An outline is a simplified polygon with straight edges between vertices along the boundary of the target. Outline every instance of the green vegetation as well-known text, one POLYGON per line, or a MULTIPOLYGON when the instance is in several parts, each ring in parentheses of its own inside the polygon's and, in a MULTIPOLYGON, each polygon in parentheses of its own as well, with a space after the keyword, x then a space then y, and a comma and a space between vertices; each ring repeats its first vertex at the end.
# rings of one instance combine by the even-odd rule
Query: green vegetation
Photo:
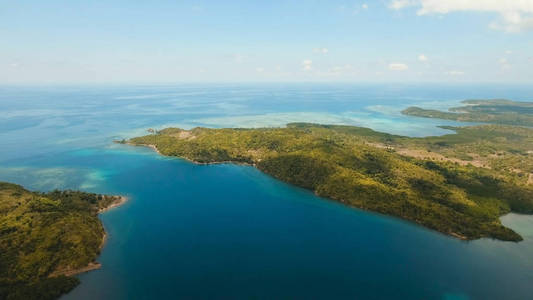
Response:
POLYGON ((532 159, 527 149, 533 149, 533 130, 528 129, 493 125, 457 128, 457 133, 440 137, 420 138, 411 138, 376 132, 367 128, 295 123, 283 128, 242 129, 218 129, 196 128, 189 131, 175 128, 168 128, 150 135, 131 139, 130 144, 155 146, 161 154, 180 157, 199 163, 231 162, 252 164, 264 172, 281 180, 312 190, 318 195, 340 201, 352 206, 403 218, 449 235, 464 239, 487 237, 503 240, 518 241, 522 239, 518 234, 500 223, 499 216, 509 212, 533 213, 533 188, 529 183, 529 172, 533 171, 532 159))
POLYGON ((101 223, 97 217, 97 213, 104 208, 116 203, 122 198, 114 196, 106 196, 75 191, 55 191, 47 193, 31 192, 18 185, 0 182, 0 299, 55 299, 74 288, 79 282, 78 278, 65 276, 91 264, 99 254, 105 233, 101 223))
POLYGON ((466 100, 462 102, 466 106, 452 108, 447 112, 416 107, 410 107, 402 111, 403 114, 422 117, 443 119, 467 122, 478 122, 500 124, 524 126, 533 126, 533 103, 529 102, 519 102, 501 99, 495 99, 493 100, 466 100))

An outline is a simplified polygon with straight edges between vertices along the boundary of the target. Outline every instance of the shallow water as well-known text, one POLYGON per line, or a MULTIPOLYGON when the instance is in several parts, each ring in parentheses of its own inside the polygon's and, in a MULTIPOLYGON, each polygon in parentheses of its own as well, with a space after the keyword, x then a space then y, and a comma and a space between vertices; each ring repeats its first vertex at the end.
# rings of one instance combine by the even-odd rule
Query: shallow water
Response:
POLYGON ((528 299, 533 291, 533 217, 520 215, 507 215, 501 221, 523 234, 525 241, 514 243, 485 240, 462 242, 400 220, 347 207, 275 180, 251 167, 231 165, 195 165, 179 159, 161 157, 149 149, 113 144, 111 140, 142 134, 148 127, 181 126, 279 126, 292 121, 362 125, 394 133, 420 136, 447 133, 435 125, 457 123, 406 117, 399 114, 401 109, 414 104, 442 108, 456 105, 462 98, 505 97, 521 100, 533 99, 533 88, 524 87, 442 86, 255 85, 231 86, 190 85, 186 86, 108 87, 0 87, 0 137, 5 143, 0 149, 0 180, 15 182, 36 190, 68 188, 129 196, 131 201, 100 216, 110 236, 101 256, 102 269, 79 275, 82 283, 64 299, 240 298, 485 299, 528 299))

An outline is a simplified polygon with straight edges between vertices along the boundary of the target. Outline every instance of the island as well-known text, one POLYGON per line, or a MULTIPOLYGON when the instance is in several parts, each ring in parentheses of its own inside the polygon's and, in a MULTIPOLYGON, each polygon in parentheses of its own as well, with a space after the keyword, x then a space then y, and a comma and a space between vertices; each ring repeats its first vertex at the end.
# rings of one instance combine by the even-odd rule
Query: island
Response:
POLYGON ((466 106, 450 108, 448 112, 438 111, 440 110, 425 109, 418 107, 409 107, 402 111, 403 114, 413 116, 451 120, 465 122, 471 122, 488 123, 512 125, 525 126, 533 126, 533 102, 520 102, 503 99, 492 99, 490 100, 465 100, 461 102, 466 106))
POLYGON ((55 299, 71 290, 80 283, 73 275, 99 268, 100 264, 95 261, 105 241, 106 234, 97 214, 126 202, 126 197, 102 195, 77 191, 54 191, 46 193, 32 192, 18 185, 0 181, 0 299, 55 299))
POLYGON ((312 191, 319 196, 335 200, 354 207, 401 218, 460 239, 469 240, 485 237, 507 241, 519 241, 523 238, 513 230, 502 225, 498 217, 511 212, 533 214, 533 130, 520 127, 492 125, 452 128, 457 133, 436 137, 414 138, 381 133, 363 127, 301 123, 293 123, 281 128, 260 128, 256 129, 234 128, 212 129, 199 127, 189 130, 170 128, 152 132, 145 136, 133 138, 122 143, 152 147, 162 155, 178 157, 200 164, 223 163, 249 164, 278 179, 312 191))

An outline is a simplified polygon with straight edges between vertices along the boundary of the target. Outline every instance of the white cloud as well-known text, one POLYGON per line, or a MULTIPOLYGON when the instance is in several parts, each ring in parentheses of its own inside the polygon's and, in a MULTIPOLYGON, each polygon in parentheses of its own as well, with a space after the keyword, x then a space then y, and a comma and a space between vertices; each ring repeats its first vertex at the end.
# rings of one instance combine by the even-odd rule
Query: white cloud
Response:
POLYGON ((421 62, 427 62, 428 60, 427 56, 423 55, 425 54, 421 54, 418 56, 418 60, 421 62))
POLYGON ((439 13, 444 14, 455 11, 474 11, 501 12, 517 11, 518 12, 533 12, 533 1, 529 0, 445 0, 447 1, 439 0, 418 0, 422 7, 418 12, 418 14, 422 14, 439 13))
POLYGON ((389 70, 396 71, 403 71, 408 70, 408 66, 406 64, 402 63, 392 63, 390 64, 389 65, 389 70))
POLYGON ((368 9, 368 6, 366 3, 362 4, 361 8, 362 7, 364 9, 368 9))
POLYGON ((406 7, 411 6, 416 4, 416 2, 411 0, 394 0, 389 3, 388 7, 392 9, 398 10, 406 7))
POLYGON ((258 73, 261 73, 265 71, 263 67, 257 67, 256 70, 258 73))
POLYGON ((312 50, 314 51, 312 52, 322 54, 326 54, 330 51, 329 50, 328 48, 316 48, 312 50))
POLYGON ((533 29, 533 14, 531 13, 527 14, 523 14, 518 12, 507 12, 502 14, 500 20, 492 22, 489 26, 492 29, 499 30, 512 33, 520 32, 521 31, 533 29))
POLYGON ((456 70, 453 70, 445 72, 446 75, 453 76, 460 76, 464 75, 464 72, 462 71, 456 70))
POLYGON ((341 71, 348 70, 352 69, 352 66, 349 64, 347 64, 343 66, 336 66, 331 69, 334 71, 341 71))
POLYGON ((513 53, 511 50, 506 50, 505 53, 507 55, 509 55, 513 53))
POLYGON ((304 72, 305 71, 310 71, 312 68, 312 60, 307 59, 302 62, 304 72))
POLYGON ((352 65, 348 64, 341 66, 335 66, 331 68, 326 72, 318 74, 318 75, 327 76, 337 76, 345 74, 351 71, 352 71, 352 65))
POLYGON ((247 57, 241 54, 237 53, 237 54, 232 55, 232 60, 236 63, 241 64, 245 62, 247 58, 247 57))
POLYGON ((511 68, 511 65, 509 63, 507 58, 502 58, 498 61, 502 69, 502 70, 506 70, 511 68))
POLYGON ((499 14, 500 18, 490 24, 490 28, 510 32, 518 32, 524 30, 533 29, 533 0, 394 0, 389 3, 389 8, 397 10, 410 6, 418 6, 417 15, 446 14, 459 11, 479 11, 499 14))

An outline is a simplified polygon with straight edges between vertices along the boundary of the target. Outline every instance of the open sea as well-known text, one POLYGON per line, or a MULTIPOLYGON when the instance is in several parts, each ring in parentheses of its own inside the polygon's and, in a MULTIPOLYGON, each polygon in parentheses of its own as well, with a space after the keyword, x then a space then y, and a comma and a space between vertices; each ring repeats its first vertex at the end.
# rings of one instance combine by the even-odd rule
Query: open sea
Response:
POLYGON ((468 242, 457 240, 398 219, 356 209, 319 197, 308 191, 278 181, 249 166, 233 165, 196 165, 180 159, 163 157, 148 148, 114 144, 113 140, 147 134, 147 128, 182 127, 249 127, 282 126, 289 122, 307 122, 364 126, 380 131, 411 136, 451 134, 437 125, 465 125, 454 122, 403 116, 399 111, 412 105, 441 109, 457 106, 461 100, 476 98, 504 98, 533 102, 533 86, 465 85, 363 85, 310 84, 222 84, 89 86, 0 86, 0 180, 20 184, 31 190, 78 189, 92 192, 125 195, 131 199, 124 205, 100 215, 109 236, 99 259, 102 269, 79 275, 82 283, 63 299, 73 299, 369 299, 533 299, 533 217, 513 214, 502 217, 502 221, 523 235, 525 241, 516 243, 484 239, 468 242))

